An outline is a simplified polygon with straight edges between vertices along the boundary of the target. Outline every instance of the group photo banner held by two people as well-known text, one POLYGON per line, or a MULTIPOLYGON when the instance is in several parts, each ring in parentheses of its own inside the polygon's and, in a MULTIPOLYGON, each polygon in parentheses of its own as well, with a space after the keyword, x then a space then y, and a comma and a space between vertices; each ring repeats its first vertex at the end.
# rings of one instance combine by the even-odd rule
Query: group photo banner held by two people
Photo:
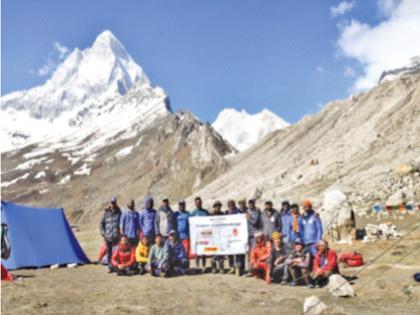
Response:
POLYGON ((200 255, 228 255, 245 254, 248 249, 248 237, 247 220, 245 215, 238 215, 226 216, 223 215, 219 216, 211 216, 189 217, 191 250, 193 254, 200 255))

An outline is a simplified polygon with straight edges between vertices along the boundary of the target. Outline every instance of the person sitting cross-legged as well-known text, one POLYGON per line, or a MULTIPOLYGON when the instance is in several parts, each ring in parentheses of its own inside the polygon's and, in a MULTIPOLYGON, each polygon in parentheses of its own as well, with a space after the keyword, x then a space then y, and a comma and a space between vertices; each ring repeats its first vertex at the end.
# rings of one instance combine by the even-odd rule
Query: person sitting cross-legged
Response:
POLYGON ((251 253, 251 261, 250 259, 251 267, 251 272, 252 276, 261 277, 261 273, 265 279, 268 284, 271 282, 270 267, 269 263, 267 261, 269 260, 271 252, 271 243, 267 244, 265 243, 265 239, 263 233, 255 233, 255 239, 256 243, 251 253))
POLYGON ((168 268, 168 257, 167 249, 164 243, 163 237, 161 234, 157 234, 155 238, 155 244, 150 248, 147 268, 148 272, 150 272, 152 276, 160 277, 161 276, 167 276, 168 268))
POLYGON ((326 284, 330 275, 339 273, 339 270, 337 260, 337 255, 335 251, 329 248, 328 242, 324 240, 320 240, 317 244, 316 249, 317 247, 317 252, 314 259, 313 265, 313 269, 312 278, 315 284, 315 287, 319 287, 326 284))
POLYGON ((272 238, 273 244, 271 252, 270 261, 271 272, 271 276, 274 282, 281 282, 282 285, 286 285, 288 278, 288 272, 286 263, 287 253, 287 249, 286 244, 283 243, 282 238, 282 233, 278 232, 272 232, 272 238))
POLYGON ((294 241, 294 248, 289 256, 286 261, 287 266, 292 279, 289 286, 296 286, 300 281, 298 280, 303 279, 304 283, 310 288, 314 288, 314 287, 310 280, 309 273, 310 255, 308 251, 304 250, 304 247, 299 238, 294 241))
POLYGON ((136 261, 138 266, 139 274, 142 275, 146 273, 146 268, 148 261, 150 245, 149 244, 149 239, 147 236, 143 236, 136 249, 136 261))
POLYGON ((131 245, 127 236, 123 235, 120 240, 118 245, 115 251, 112 256, 112 265, 118 275, 131 275, 135 274, 137 269, 135 255, 135 249, 131 245))
POLYGON ((165 245, 167 253, 168 265, 169 270, 168 270, 171 275, 184 275, 188 272, 189 268, 189 261, 187 257, 187 254, 182 243, 177 236, 176 231, 172 230, 169 233, 168 239, 165 245))

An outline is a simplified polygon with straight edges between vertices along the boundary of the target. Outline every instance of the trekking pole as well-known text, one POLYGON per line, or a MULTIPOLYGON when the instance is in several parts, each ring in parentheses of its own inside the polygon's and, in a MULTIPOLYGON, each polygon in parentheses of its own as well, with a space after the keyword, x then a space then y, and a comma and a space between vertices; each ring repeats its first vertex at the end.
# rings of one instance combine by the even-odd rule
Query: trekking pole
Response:
MULTIPOLYGON (((374 259, 367 264, 362 267, 359 271, 354 274, 357 275, 364 271, 370 265, 375 262, 382 257, 388 252, 396 245, 398 244, 414 231, 420 227, 419 222, 414 222, 409 224, 408 224, 403 227, 404 228, 408 226, 414 225, 414 227, 409 230, 405 235, 398 239, 388 248, 375 257, 374 259)), ((325 298, 339 289, 345 284, 348 282, 344 282, 336 288, 331 292, 328 293, 324 295, 320 298, 320 301, 309 307, 309 308, 304 314, 308 313, 309 312, 320 303, 322 302, 322 298, 325 298)))

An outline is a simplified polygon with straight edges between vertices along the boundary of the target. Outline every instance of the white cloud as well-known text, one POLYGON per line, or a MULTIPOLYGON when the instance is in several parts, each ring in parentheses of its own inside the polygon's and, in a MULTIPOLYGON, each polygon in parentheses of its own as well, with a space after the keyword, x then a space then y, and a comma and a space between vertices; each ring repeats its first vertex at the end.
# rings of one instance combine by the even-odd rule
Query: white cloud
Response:
POLYGON ((352 88, 353 92, 365 90, 376 85, 382 71, 398 68, 409 64, 411 58, 420 54, 420 1, 416 0, 402 0, 394 7, 388 18, 377 25, 370 25, 354 20, 341 28, 341 33, 337 43, 340 51, 344 56, 357 60, 363 67, 363 74, 357 78, 352 88))
POLYGON ((378 0, 377 3, 379 11, 382 15, 386 17, 390 17, 391 15, 395 10, 400 3, 400 0, 378 0))
POLYGON ((330 13, 332 17, 337 17, 343 15, 347 13, 353 8, 354 4, 354 2, 350 1, 342 1, 336 6, 334 6, 330 7, 330 13))
POLYGON ((354 77, 356 74, 355 70, 351 67, 350 66, 346 66, 344 70, 344 75, 348 77, 354 77))
POLYGON ((54 42, 53 45, 53 51, 50 53, 48 58, 45 64, 38 68, 37 73, 40 76, 47 76, 51 74, 57 67, 67 56, 69 52, 69 49, 58 42, 54 42))

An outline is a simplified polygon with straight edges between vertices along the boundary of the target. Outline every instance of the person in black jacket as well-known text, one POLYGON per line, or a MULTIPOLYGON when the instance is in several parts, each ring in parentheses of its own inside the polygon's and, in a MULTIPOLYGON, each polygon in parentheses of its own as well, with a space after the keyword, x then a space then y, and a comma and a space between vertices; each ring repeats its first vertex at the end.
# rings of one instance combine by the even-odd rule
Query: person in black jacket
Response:
POLYGON ((108 207, 104 211, 103 217, 100 222, 100 232, 105 241, 107 252, 107 260, 109 272, 113 271, 112 263, 111 262, 113 247, 118 244, 120 237, 120 225, 121 211, 117 204, 116 197, 112 198, 108 207))

